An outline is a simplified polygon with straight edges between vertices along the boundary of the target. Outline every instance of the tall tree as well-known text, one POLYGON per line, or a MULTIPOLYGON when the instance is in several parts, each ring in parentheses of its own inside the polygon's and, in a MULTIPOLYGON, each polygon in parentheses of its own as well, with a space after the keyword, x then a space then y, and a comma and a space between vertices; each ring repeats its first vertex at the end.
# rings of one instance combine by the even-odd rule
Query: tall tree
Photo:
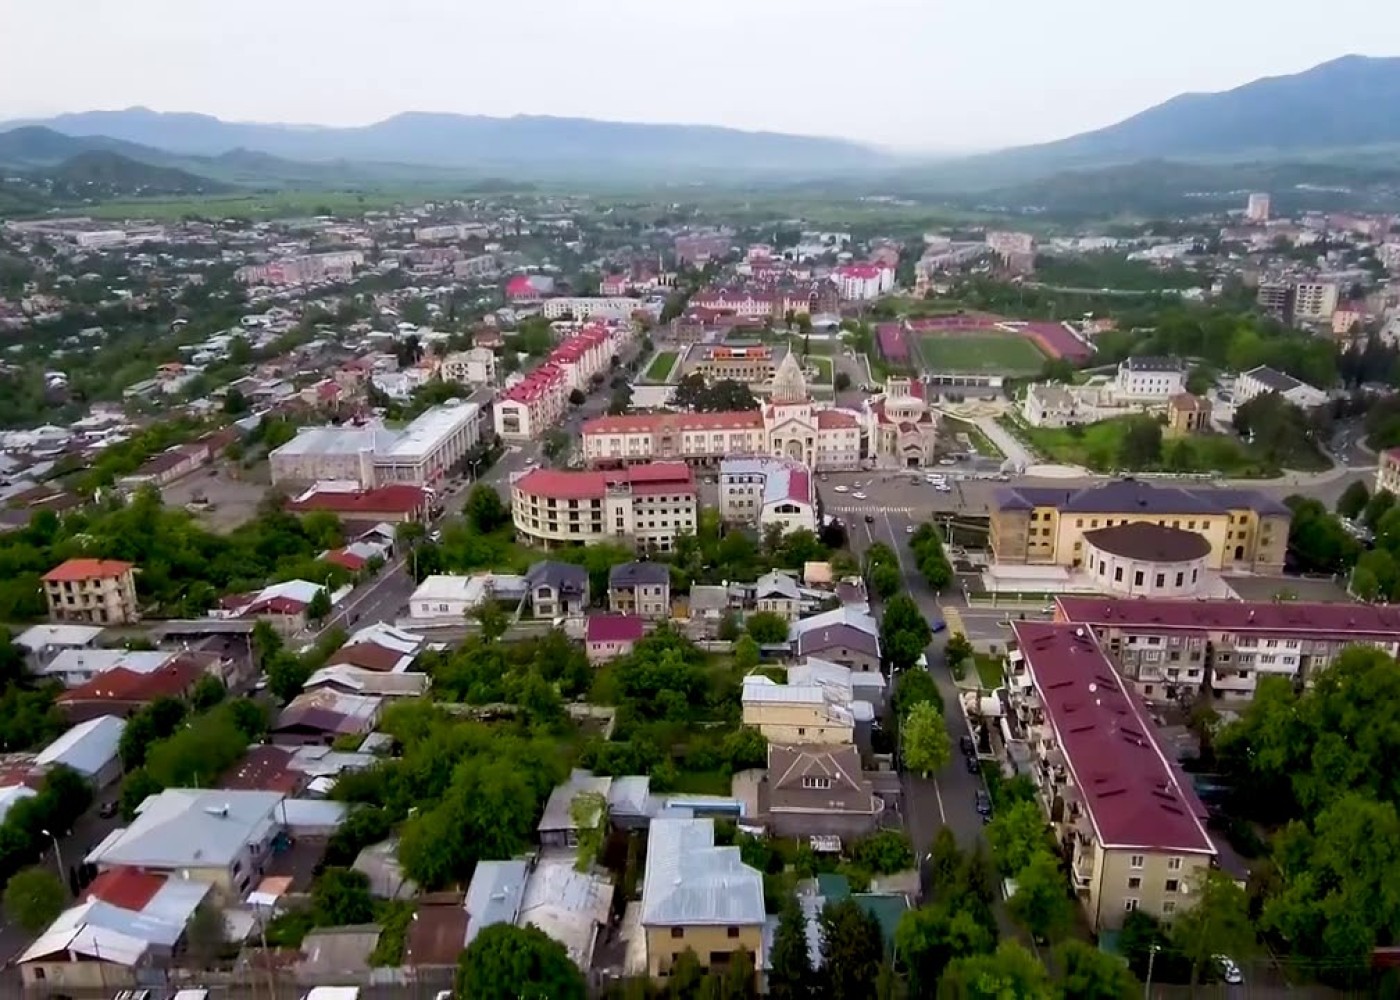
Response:
POLYGON ((949 964, 941 981, 938 995, 941 1000, 1053 1000, 1055 992, 1044 966, 1018 942, 1002 942, 994 953, 975 955, 957 959, 949 964))
POLYGON ((925 702, 917 705, 910 711, 902 729, 901 736, 905 766, 926 776, 945 767, 951 759, 951 741, 942 716, 933 704, 925 702))
POLYGON ((1069 939, 1055 949, 1055 964, 1059 970, 1058 982, 1065 1000, 1135 1000, 1141 994, 1141 987, 1136 978, 1120 958, 1081 941, 1069 939))
POLYGON ((814 977, 808 945, 805 917, 795 897, 789 895, 784 899, 771 953, 768 977, 768 996, 774 1000, 807 1000, 813 995, 814 977))
MULTIPOLYGON (((1249 901, 1245 890, 1231 877, 1218 869, 1202 868, 1191 878, 1192 905, 1173 922, 1171 937, 1176 950, 1191 962, 1191 984, 1197 984, 1213 955, 1222 953, 1240 957, 1254 950, 1256 936, 1249 917, 1249 901)), ((1400 903, 1400 887, 1394 894, 1394 902, 1400 903)))
POLYGON ((11 877, 5 888, 3 903, 6 915, 28 933, 38 934, 50 925, 62 913, 67 897, 67 892, 61 880, 49 869, 36 866, 24 869, 11 877))
POLYGON ((1015 877, 1039 853, 1049 849, 1050 843, 1046 825, 1037 804, 1032 801, 1019 801, 1001 807, 986 828, 986 836, 999 870, 1007 877, 1015 877))
POLYGON ((1072 903, 1066 894, 1066 880, 1055 856, 1042 850, 1035 853, 1015 877, 1016 891, 1009 901, 1009 911, 1039 940, 1053 940, 1059 938, 1069 927, 1073 919, 1072 903))
POLYGON ((482 534, 489 534, 510 521, 512 515, 495 487, 486 483, 477 483, 471 490, 463 510, 468 522, 474 530, 482 534))
POLYGON ((370 893, 369 879, 363 872, 350 868, 326 868, 313 884, 311 894, 313 911, 318 925, 325 926, 347 925, 368 923, 374 919, 373 900, 370 893))
POLYGON ((932 637, 931 628, 910 595, 900 593, 886 601, 881 619, 880 636, 883 655, 892 672, 911 668, 926 649, 932 637))
POLYGON ((1370 493, 1365 483, 1359 480, 1352 483, 1346 488, 1338 499, 1336 506, 1337 512, 1344 517, 1355 520, 1363 514, 1370 499, 1370 493))
POLYGON ((943 902, 904 912, 895 932, 895 950, 908 972, 908 983, 911 1000, 924 1000, 937 996, 937 984, 948 964, 958 958, 989 952, 995 947, 995 937, 967 909, 951 907, 943 902))
POLYGON ((460 956, 456 981, 457 995, 475 1000, 585 1000, 588 991, 583 975, 562 945, 532 925, 520 928, 508 923, 499 923, 484 928, 460 956))
POLYGON ((819 978, 825 985, 824 996, 830 1000, 868 1000, 871 985, 876 982, 883 959, 884 951, 879 923, 854 900, 849 897, 839 902, 829 903, 823 908, 819 921, 822 946, 822 961, 819 978))
POLYGON ((227 926, 222 908, 213 901, 206 901, 198 906, 186 924, 185 939, 189 952, 201 968, 211 968, 227 944, 227 926))

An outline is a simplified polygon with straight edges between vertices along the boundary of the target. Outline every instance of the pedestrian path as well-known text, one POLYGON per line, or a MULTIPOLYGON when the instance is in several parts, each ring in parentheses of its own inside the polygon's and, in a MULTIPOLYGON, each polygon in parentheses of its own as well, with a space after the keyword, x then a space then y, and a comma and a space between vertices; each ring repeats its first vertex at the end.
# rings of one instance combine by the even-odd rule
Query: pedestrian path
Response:
POLYGON ((959 608, 945 605, 942 609, 948 632, 951 635, 958 634, 966 636, 967 630, 959 608))

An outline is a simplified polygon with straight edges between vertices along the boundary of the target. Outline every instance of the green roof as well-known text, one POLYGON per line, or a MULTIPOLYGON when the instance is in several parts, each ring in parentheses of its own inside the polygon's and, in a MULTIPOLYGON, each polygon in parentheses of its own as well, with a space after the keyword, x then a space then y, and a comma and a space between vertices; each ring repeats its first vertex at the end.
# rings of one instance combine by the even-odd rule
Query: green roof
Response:
POLYGON ((849 879, 844 875, 836 873, 818 873, 815 878, 818 890, 817 894, 829 902, 838 902, 845 899, 851 895, 849 879))

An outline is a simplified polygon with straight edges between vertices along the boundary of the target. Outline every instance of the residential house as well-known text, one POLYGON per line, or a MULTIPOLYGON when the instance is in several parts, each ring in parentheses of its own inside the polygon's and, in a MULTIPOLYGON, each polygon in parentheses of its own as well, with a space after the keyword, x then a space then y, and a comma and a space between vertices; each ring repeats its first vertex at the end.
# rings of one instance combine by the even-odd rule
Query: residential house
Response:
MULTIPOLYGON (((817 657, 808 657, 804 662, 787 668, 787 683, 791 685, 816 685, 823 688, 836 703, 854 706, 862 702, 870 706, 870 715, 875 716, 882 714, 886 703, 888 684, 880 671, 857 671, 838 663, 817 657)), ((864 709, 854 709, 860 716, 865 714, 864 709)))
POLYGON ((797 581, 789 575, 775 571, 771 571, 758 578, 754 586, 755 610, 779 615, 790 623, 799 619, 802 606, 802 596, 797 581))
POLYGON ((273 842, 282 829, 278 814, 284 796, 276 792, 217 789, 167 789, 144 800, 131 824, 113 831, 84 858, 101 871, 135 869, 213 885, 219 896, 228 901, 239 900, 260 880, 272 855, 273 842))
POLYGON ((321 687, 316 690, 304 692, 293 699, 280 713, 268 733, 273 742, 282 745, 330 744, 341 736, 369 734, 377 723, 383 703, 382 698, 344 693, 331 687, 321 687))
POLYGON ((130 624, 139 621, 140 615, 135 586, 135 565, 124 561, 83 558, 68 559, 42 577, 50 620, 102 625, 130 624))
POLYGON ((106 714, 75 725, 41 750, 34 759, 35 770, 42 771, 59 764, 68 767, 84 778, 97 790, 103 789, 115 782, 121 776, 121 761, 118 749, 126 721, 106 714))
POLYGON ((875 793, 871 781, 863 776, 859 752, 853 746, 769 744, 767 771, 758 788, 759 819, 777 836, 802 838, 821 835, 833 835, 846 838, 863 836, 875 831, 884 810, 884 803, 875 793))
POLYGON ((657 818, 651 822, 643 882, 640 923, 645 937, 648 974, 654 978, 666 978, 680 953, 691 949, 705 968, 724 969, 739 948, 749 951, 757 968, 764 968, 763 930, 766 922, 762 874, 742 861, 738 846, 716 847, 713 819, 657 818))
POLYGON ((793 654, 798 660, 815 657, 838 663, 856 671, 879 671, 881 659, 878 624, 870 615, 851 606, 842 607, 796 621, 790 626, 789 639, 793 654))
POLYGON ((535 617, 540 618, 578 617, 586 613, 590 601, 589 575, 586 569, 574 564, 545 560, 532 564, 525 575, 530 605, 535 617))
POLYGON ((637 615, 646 618, 667 618, 670 614, 670 569, 666 564, 651 562, 632 562, 614 566, 609 573, 609 609, 616 614, 637 615))
POLYGON ((1175 436, 1182 436, 1209 432, 1212 409, 1210 399, 1185 392, 1172 395, 1167 402, 1167 418, 1166 433, 1175 436))
POLYGON ((466 930, 464 947, 469 945, 484 928, 498 924, 516 924, 529 873, 529 861, 522 859, 506 860, 482 860, 476 865, 464 902, 466 914, 466 930))
POLYGON ((574 816, 574 802, 581 796, 595 796, 600 806, 584 825, 596 825, 604 821, 606 806, 613 779, 605 776, 596 776, 588 771, 575 768, 567 781, 555 787, 552 791, 537 827, 537 835, 543 848, 572 848, 577 846, 579 825, 574 816))
POLYGON ((60 653, 69 650, 90 650, 96 648, 104 629, 98 626, 41 624, 28 628, 14 639, 14 644, 25 650, 27 665, 31 671, 38 671, 60 653))
POLYGON ((106 671, 89 681, 64 691, 56 700, 56 704, 70 723, 82 722, 102 716, 128 717, 141 708, 160 698, 187 699, 206 672, 194 656, 177 656, 150 672, 139 672, 120 667, 106 671))
POLYGON ((400 674, 408 670, 416 658, 427 646, 426 640, 414 633, 380 622, 362 628, 351 635, 347 642, 327 659, 326 666, 348 666, 359 670, 400 674))
POLYGON ((798 462, 778 457, 765 456, 749 458, 726 458, 721 461, 719 478, 721 518, 728 522, 753 524, 764 528, 776 524, 784 533, 801 529, 815 532, 819 529, 820 511, 813 477, 808 467, 798 462))
MULTIPOLYGON (((757 730, 771 743, 800 744, 851 744, 855 741, 857 719, 853 704, 839 702, 832 692, 817 685, 779 684, 761 673, 744 677, 741 699, 743 724, 757 730)), ((868 726, 872 716, 867 705, 860 721, 868 726)))
POLYGON ((1167 922, 1197 903, 1193 882, 1214 865, 1218 851, 1206 827, 1206 811, 1189 781, 1160 744, 1156 727, 1136 695, 1126 685, 1090 630, 1075 623, 1013 621, 1014 648, 1008 655, 1007 688, 1012 739, 1031 762, 1028 773, 1037 790, 1036 798, 1068 856, 1069 878, 1092 931, 1118 930, 1129 912, 1140 911, 1167 922))
POLYGON ((589 662, 596 664, 605 662, 631 653, 635 645, 645 634, 646 620, 634 615, 596 614, 586 618, 585 645, 589 662))

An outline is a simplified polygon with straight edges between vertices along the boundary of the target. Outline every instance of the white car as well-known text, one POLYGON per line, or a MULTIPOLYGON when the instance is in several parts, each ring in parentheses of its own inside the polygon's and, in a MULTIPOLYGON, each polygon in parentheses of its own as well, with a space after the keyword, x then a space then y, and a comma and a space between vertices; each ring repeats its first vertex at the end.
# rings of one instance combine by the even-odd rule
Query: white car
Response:
POLYGON ((853 498, 859 500, 867 500, 867 495, 862 492, 858 491, 853 494, 853 498))
POLYGON ((916 531, 914 524, 908 524, 905 529, 905 533, 911 535, 916 531))
POLYGON ((950 458, 939 459, 939 465, 944 466, 951 466, 956 464, 954 460, 950 458))
POLYGON ((1218 972, 1224 982, 1231 985, 1238 985, 1243 983, 1243 975, 1237 964, 1229 957, 1223 954, 1217 954, 1212 956, 1218 972))
POLYGON ((944 493, 948 493, 952 491, 952 488, 946 483, 939 483, 934 486, 937 492, 944 493))
POLYGON ((844 485, 838 485, 834 487, 834 492, 841 494, 847 493, 849 488, 844 485))

